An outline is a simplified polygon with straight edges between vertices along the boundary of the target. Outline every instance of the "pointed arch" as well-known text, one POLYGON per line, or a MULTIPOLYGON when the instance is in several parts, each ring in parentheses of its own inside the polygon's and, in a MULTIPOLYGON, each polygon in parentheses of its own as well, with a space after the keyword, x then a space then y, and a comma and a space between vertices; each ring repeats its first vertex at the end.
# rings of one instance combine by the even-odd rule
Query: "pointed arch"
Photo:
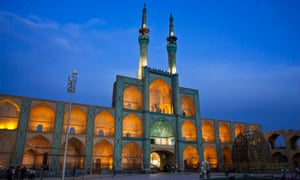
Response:
POLYGON ((123 146, 122 151, 122 169, 125 170, 134 170, 141 169, 142 155, 142 151, 140 146, 134 142, 130 142, 123 146))
POLYGON ((194 116, 195 112, 195 108, 194 101, 190 96, 184 95, 186 96, 182 96, 180 100, 181 112, 184 114, 182 115, 189 116, 194 116))
MULTIPOLYGON (((86 132, 86 119, 87 121, 86 113, 78 107, 73 107, 71 111, 70 122, 70 129, 72 129, 74 130, 74 134, 81 134, 86 132)), ((68 114, 70 112, 66 111, 64 115, 64 119, 63 130, 64 134, 67 128, 68 114)))
MULTIPOLYGON (((67 158, 66 167, 67 169, 78 168, 82 168, 84 167, 85 149, 84 145, 80 140, 75 137, 73 137, 68 140, 68 145, 67 158)), ((65 142, 64 142, 61 147, 62 147, 60 154, 64 155, 65 146, 65 142)), ((60 161, 60 166, 63 167, 63 156, 61 156, 60 161)))
POLYGON ((142 133, 143 131, 142 127, 142 123, 140 119, 137 115, 133 114, 129 114, 125 117, 124 117, 122 125, 123 128, 122 133, 124 137, 142 137, 142 133))
POLYGON ((51 145, 50 141, 45 137, 41 135, 38 135, 27 140, 26 143, 23 159, 22 164, 27 167, 40 167, 47 164, 48 159, 45 159, 45 154, 49 154, 50 153, 51 145))
POLYGON ((54 111, 50 106, 45 103, 44 103, 34 106, 30 111, 30 113, 28 125, 28 130, 33 131, 37 131, 39 130, 39 126, 41 131, 46 132, 48 132, 53 131, 55 119, 55 115, 54 111))
POLYGON ((94 168, 97 172, 98 171, 102 169, 110 169, 110 171, 113 167, 113 148, 112 144, 105 140, 102 140, 96 144, 93 149, 93 159, 95 163, 94 168))
POLYGON ((215 133, 213 125, 213 123, 209 121, 203 121, 202 124, 202 135, 204 142, 215 142, 215 133))
POLYGON ((208 146, 204 148, 204 160, 208 161, 211 168, 217 168, 218 163, 217 158, 216 148, 213 146, 208 146))
POLYGON ((9 99, 2 99, 4 100, 0 100, 0 129, 14 130, 17 129, 19 120, 20 108, 17 103, 9 99))
POLYGON ((151 144, 171 145, 174 145, 175 141, 173 140, 175 140, 174 136, 175 136, 174 130, 172 124, 170 124, 167 120, 161 119, 152 123, 152 124, 150 127, 150 136, 151 144))
POLYGON ((235 127, 235 137, 237 137, 240 133, 245 134, 246 133, 244 125, 240 124, 236 124, 235 127))
POLYGON ((123 93, 123 108, 135 110, 141 110, 142 106, 142 95, 139 89, 134 86, 130 86, 126 88, 123 93))
POLYGON ((195 141, 197 137, 196 131, 196 127, 194 123, 190 120, 185 120, 182 125, 181 128, 182 134, 182 138, 186 140, 187 141, 195 141))
POLYGON ((191 168, 197 168, 199 161, 199 157, 197 149, 193 146, 191 145, 189 145, 185 147, 183 151, 183 157, 185 165, 186 166, 190 167, 191 168))
POLYGON ((222 160, 223 164, 228 165, 232 165, 232 151, 230 147, 226 146, 227 147, 223 147, 222 152, 222 160))
POLYGON ((1 156, 0 161, 0 167, 5 167, 9 164, 10 164, 12 158, 13 152, 14 141, 12 137, 8 134, 7 134, 0 132, 0 152, 1 156))
POLYGON ((161 113, 172 114, 173 112, 171 88, 165 81, 159 78, 151 82, 149 86, 149 111, 152 112, 157 112, 161 113))
POLYGON ((114 136, 115 130, 114 123, 115 125, 115 120, 113 116, 110 112, 103 110, 105 111, 103 111, 96 115, 94 122, 94 135, 103 136, 107 136, 111 137, 114 136))
POLYGON ((231 143, 232 139, 231 141, 231 133, 230 128, 228 123, 221 122, 219 126, 219 136, 221 143, 231 143))

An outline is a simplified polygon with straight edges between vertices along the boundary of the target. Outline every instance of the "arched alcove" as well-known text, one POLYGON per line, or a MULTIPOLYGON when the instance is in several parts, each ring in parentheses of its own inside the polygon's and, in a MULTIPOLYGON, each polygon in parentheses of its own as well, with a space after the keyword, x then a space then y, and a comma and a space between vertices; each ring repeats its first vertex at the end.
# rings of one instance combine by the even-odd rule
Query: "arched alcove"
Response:
POLYGON ((102 169, 112 169, 113 167, 113 147, 108 141, 104 140, 102 140, 95 145, 93 149, 93 164, 94 162, 93 170, 94 168, 97 172, 98 171, 102 169))
POLYGON ((202 137, 204 142, 215 142, 215 135, 213 123, 208 121, 203 121, 202 124, 202 137))
POLYGON ((226 123, 220 123, 219 128, 219 134, 220 142, 223 143, 231 143, 231 133, 229 125, 226 123))
POLYGON ((6 134, 0 132, 0 156, 1 154, 0 163, 0 168, 4 168, 9 164, 10 164, 12 156, 14 144, 14 140, 13 139, 10 135, 6 134))
POLYGON ((142 152, 141 147, 137 144, 133 142, 128 142, 122 149, 122 169, 125 170, 136 170, 141 169, 142 157, 142 152))
POLYGON ((43 166, 48 165, 48 155, 50 152, 51 148, 51 144, 49 140, 43 136, 41 135, 39 135, 27 140, 25 147, 23 159, 22 164, 27 167, 33 167, 38 168, 43 166))
POLYGON ((0 100, 0 129, 14 130, 17 129, 18 125, 19 118, 20 108, 14 101, 7 99, 2 99, 4 100, 0 100))
POLYGON ((161 119, 162 120, 158 120, 153 123, 150 128, 150 136, 151 144, 169 145, 174 145, 175 141, 174 140, 174 131, 172 126, 167 120, 161 119))
POLYGON ((140 90, 133 86, 130 86, 126 88, 123 93, 123 108, 135 110, 141 110, 142 106, 142 96, 140 90))
POLYGON ((189 145, 185 147, 183 151, 183 157, 185 165, 186 168, 188 169, 193 168, 197 168, 199 162, 199 158, 197 149, 193 146, 191 145, 189 145))
POLYGON ((285 149, 286 147, 285 141, 283 137, 279 134, 275 133, 276 134, 272 134, 268 139, 268 143, 270 144, 272 150, 273 149, 285 149))
POLYGON ((230 165, 232 164, 232 152, 231 148, 226 146, 226 148, 225 146, 222 150, 222 160, 223 164, 230 165))
POLYGON ((114 136, 115 126, 114 128, 115 121, 113 116, 107 111, 103 111, 96 115, 94 122, 94 135, 99 136, 110 136, 110 137, 114 136))
POLYGON ((181 97, 180 101, 181 111, 184 114, 182 115, 189 116, 194 116, 195 114, 195 107, 193 99, 189 96, 185 96, 181 97))
POLYGON ((244 125, 238 124, 236 124, 235 127, 235 137, 237 137, 240 133, 245 135, 246 132, 245 129, 244 125))
POLYGON ((142 137, 142 123, 138 116, 134 114, 129 114, 123 119, 122 128, 122 133, 123 137, 142 137))
MULTIPOLYGON (((67 169, 78 168, 83 168, 83 166, 85 155, 84 146, 82 142, 78 139, 74 137, 73 137, 68 140, 68 142, 67 159, 66 163, 66 167, 67 169)), ((64 154, 65 146, 65 141, 62 145, 62 146, 60 154, 62 155, 64 154)), ((60 166, 63 167, 63 156, 61 156, 60 159, 60 166)))
POLYGON ((172 114, 173 112, 171 88, 170 87, 164 80, 160 79, 155 79, 157 80, 152 81, 149 86, 149 111, 152 112, 157 112, 161 113, 172 114))
MULTIPOLYGON (((74 130, 74 134, 82 134, 86 132, 86 113, 78 107, 73 107, 71 111, 70 122, 70 129, 73 128, 74 130)), ((66 111, 64 115, 64 117, 63 132, 65 133, 67 127, 68 115, 68 111, 66 111)))
POLYGON ((195 141, 197 137, 196 131, 196 127, 194 123, 190 120, 185 120, 182 125, 181 129, 182 133, 182 138, 187 141, 195 141))
POLYGON ((216 148, 213 146, 208 146, 204 148, 204 160, 208 161, 211 168, 217 168, 218 163, 217 158, 216 148))
POLYGON ((55 114, 52 108, 48 105, 44 103, 34 106, 30 111, 30 115, 28 125, 28 130, 32 131, 36 131, 49 132, 53 131, 55 119, 55 114))

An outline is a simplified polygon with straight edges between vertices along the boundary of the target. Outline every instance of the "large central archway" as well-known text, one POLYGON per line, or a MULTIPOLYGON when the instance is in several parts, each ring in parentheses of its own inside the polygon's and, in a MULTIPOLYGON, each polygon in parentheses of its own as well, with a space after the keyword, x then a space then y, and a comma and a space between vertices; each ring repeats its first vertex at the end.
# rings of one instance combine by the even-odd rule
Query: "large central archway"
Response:
POLYGON ((152 152, 150 155, 150 160, 151 168, 156 169, 159 171, 172 171, 175 167, 175 152, 174 148, 175 142, 175 136, 173 127, 171 123, 164 119, 161 119, 156 121, 152 124, 150 128, 150 132, 151 148, 152 152))
POLYGON ((171 146, 175 144, 174 131, 172 126, 167 120, 161 119, 156 121, 151 125, 150 130, 150 134, 151 144, 163 145, 167 145, 171 146))

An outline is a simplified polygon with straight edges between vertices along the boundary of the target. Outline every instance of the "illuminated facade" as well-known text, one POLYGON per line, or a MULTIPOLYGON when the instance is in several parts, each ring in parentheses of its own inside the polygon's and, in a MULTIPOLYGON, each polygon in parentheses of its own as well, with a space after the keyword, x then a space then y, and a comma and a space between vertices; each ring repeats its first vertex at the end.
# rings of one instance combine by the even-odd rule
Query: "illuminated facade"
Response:
MULTIPOLYGON (((253 130, 261 130, 261 125, 255 124, 203 118, 200 115, 200 106, 198 90, 183 87, 179 87, 178 76, 176 69, 176 54, 177 46, 173 18, 170 14, 170 30, 167 38, 168 70, 164 71, 148 68, 148 58, 149 30, 146 23, 146 7, 143 11, 142 25, 139 31, 140 58, 137 78, 126 77, 117 75, 114 85, 112 107, 106 107, 73 103, 70 118, 70 127, 69 144, 67 160, 67 168, 91 169, 95 172, 102 170, 110 170, 114 168, 118 170, 149 170, 155 168, 162 170, 168 165, 176 167, 180 170, 196 167, 201 160, 208 160, 212 168, 221 168, 225 164, 232 164, 232 144, 238 133, 253 130)), ((0 166, 15 165, 20 165, 40 167, 45 165, 54 170, 62 169, 66 130, 68 114, 68 102, 57 101, 7 95, 0 95, 0 166)))

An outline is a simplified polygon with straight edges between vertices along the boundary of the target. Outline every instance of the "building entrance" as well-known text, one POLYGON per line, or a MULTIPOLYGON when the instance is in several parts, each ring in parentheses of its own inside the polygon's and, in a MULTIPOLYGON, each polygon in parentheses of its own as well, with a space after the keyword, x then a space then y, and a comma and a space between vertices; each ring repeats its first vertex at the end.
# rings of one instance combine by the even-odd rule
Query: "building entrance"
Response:
POLYGON ((175 155, 173 152, 165 151, 153 151, 150 155, 150 159, 151 169, 155 169, 153 170, 168 172, 175 171, 176 167, 175 155))

